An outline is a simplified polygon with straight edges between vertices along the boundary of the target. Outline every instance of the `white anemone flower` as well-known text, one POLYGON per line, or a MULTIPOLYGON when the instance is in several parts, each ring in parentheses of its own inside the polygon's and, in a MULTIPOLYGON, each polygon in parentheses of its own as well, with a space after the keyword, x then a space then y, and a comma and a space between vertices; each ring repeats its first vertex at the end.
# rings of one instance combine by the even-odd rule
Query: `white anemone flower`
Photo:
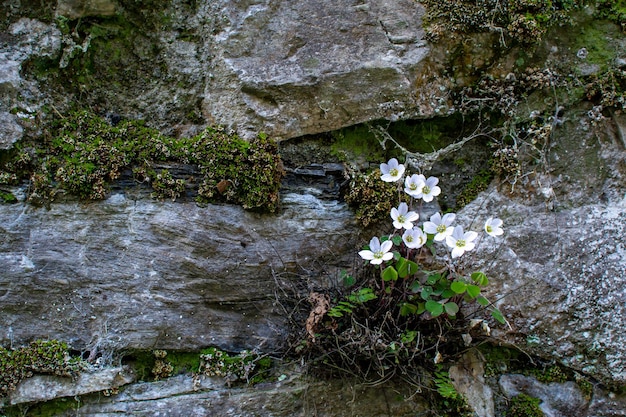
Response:
POLYGON ((390 214, 393 221, 393 226, 397 229, 409 229, 413 228, 413 223, 419 219, 419 214, 412 211, 408 211, 408 206, 405 202, 401 202, 397 208, 392 208, 390 214))
POLYGON ((422 198, 424 202, 430 202, 437 196, 441 193, 441 189, 437 185, 439 181, 437 177, 430 176, 425 182, 419 191, 418 198, 422 198))
POLYGON ((440 213, 437 212, 430 217, 430 221, 425 222, 423 227, 425 232, 430 234, 434 234, 434 241, 444 241, 448 235, 449 236, 453 233, 453 229, 451 225, 454 221, 457 215, 453 213, 447 213, 442 217, 440 213))
POLYGON ((423 231, 423 230, 417 227, 413 227, 415 228, 405 230, 402 236, 402 240, 408 248, 413 249, 422 247, 427 241, 427 235, 423 231))
POLYGON ((414 174, 411 176, 405 178, 405 185, 404 192, 411 196, 411 197, 418 198, 422 189, 425 184, 426 180, 425 176, 421 174, 414 174))
POLYGON ((474 249, 475 245, 473 242, 477 237, 478 235, 475 231, 464 232, 462 226, 456 226, 453 231, 452 235, 446 237, 446 243, 452 250, 451 254, 453 259, 462 256, 466 252, 474 249))
POLYGON ((390 240, 380 243, 378 237, 373 237, 369 243, 369 250, 363 250, 358 253, 364 260, 368 260, 372 264, 380 264, 384 261, 392 260, 394 254, 390 251, 394 243, 390 240))
POLYGON ((503 223, 501 219, 495 218, 490 218, 486 221, 484 229, 486 233, 492 237, 496 237, 502 235, 504 232, 502 228, 501 227, 503 223))
POLYGON ((382 163, 380 166, 380 170, 382 174, 381 179, 386 182, 395 182, 401 179, 405 172, 405 168, 403 164, 399 164, 396 158, 392 158, 386 163, 382 163))

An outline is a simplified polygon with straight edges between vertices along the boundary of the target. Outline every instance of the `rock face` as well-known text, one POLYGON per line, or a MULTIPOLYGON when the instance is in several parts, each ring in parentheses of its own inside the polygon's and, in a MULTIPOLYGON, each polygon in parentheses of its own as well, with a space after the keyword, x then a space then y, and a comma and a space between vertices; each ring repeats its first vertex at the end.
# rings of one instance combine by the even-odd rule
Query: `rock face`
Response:
MULTIPOLYGON (((43 338, 56 338, 90 351, 92 355, 132 348, 194 350, 215 345, 231 351, 258 348, 268 352, 276 349, 286 340, 286 316, 276 301, 277 282, 289 289, 294 285, 306 287, 301 271, 313 270, 312 265, 324 264, 331 277, 338 274, 336 268, 350 266, 345 256, 354 245, 355 226, 349 209, 335 201, 321 200, 315 196, 291 193, 284 196, 284 210, 278 217, 252 214, 234 206, 199 207, 193 203, 171 203, 155 204, 149 200, 135 201, 122 194, 113 195, 104 202, 90 205, 56 204, 48 211, 18 204, 3 207, 1 215, 0 260, 4 266, 0 279, 0 297, 3 313, 0 319, 0 345, 10 346, 13 342, 43 338)), ((323 281, 316 272, 307 278, 319 285, 323 281)))
MULTIPOLYGON (((53 55, 32 49, 42 30, 20 31, 15 28, 33 22, 26 18, 10 26, 15 38, 7 39, 0 52, 10 58, 1 64, 0 72, 19 74, 21 62, 28 58, 49 56, 60 61, 46 63, 53 75, 32 74, 32 68, 22 69, 24 73, 41 81, 61 110, 78 91, 63 81, 74 75, 72 68, 83 66, 90 76, 82 78, 80 89, 90 91, 89 99, 104 112, 112 112, 130 118, 141 118, 167 130, 201 116, 205 122, 233 127, 243 136, 254 137, 260 131, 280 139, 327 131, 375 119, 399 119, 422 114, 418 111, 414 83, 416 67, 428 53, 421 22, 424 11, 420 4, 409 0, 390 0, 367 3, 348 1, 333 2, 320 0, 298 3, 287 1, 219 2, 190 2, 174 0, 163 10, 122 1, 118 9, 118 21, 105 20, 116 11, 111 1, 58 0, 55 14, 69 20, 69 28, 80 18, 86 18, 80 30, 62 35, 53 23, 47 30, 56 33, 53 55), (89 16, 106 19, 93 29, 89 16), (11 57, 16 49, 20 51, 20 61, 11 57), (124 70, 115 75, 116 68, 124 70)), ((19 100, 6 110, 42 100, 42 95, 19 100)))
POLYGON ((252 133, 260 129, 283 138, 330 130, 378 118, 393 119, 415 115, 414 68, 428 53, 420 23, 424 8, 417 3, 405 0, 366 3, 349 1, 330 2, 314 1, 302 3, 265 1, 241 4, 225 1, 212 4, 223 22, 210 47, 217 53, 212 62, 211 79, 207 82, 203 102, 203 110, 208 119, 221 123, 235 123, 240 130, 252 133))
POLYGON ((510 185, 499 189, 492 188, 459 213, 468 225, 472 221, 479 224, 492 215, 500 216, 506 225, 504 240, 485 239, 481 242, 477 252, 468 262, 468 267, 484 270, 490 278, 494 299, 510 321, 514 331, 499 336, 527 351, 559 359, 564 364, 601 380, 626 382, 625 339, 622 324, 626 318, 626 294, 623 283, 626 276, 626 200, 624 196, 624 154, 617 120, 605 119, 598 128, 591 128, 585 120, 583 112, 572 111, 570 121, 555 131, 553 144, 549 154, 554 172, 531 177, 523 192, 510 196, 510 185))

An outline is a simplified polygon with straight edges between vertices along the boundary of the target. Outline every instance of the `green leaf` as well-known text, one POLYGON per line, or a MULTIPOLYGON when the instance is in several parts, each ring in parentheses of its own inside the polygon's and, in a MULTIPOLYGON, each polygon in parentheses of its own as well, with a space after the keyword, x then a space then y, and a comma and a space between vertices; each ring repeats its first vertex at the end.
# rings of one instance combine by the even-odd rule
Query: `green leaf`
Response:
POLYGON ((428 286, 424 286, 421 291, 421 293, 420 295, 423 300, 428 300, 433 291, 433 288, 428 286))
POLYGON ((432 274, 428 276, 427 279, 426 283, 429 285, 433 285, 438 281, 440 280, 441 276, 440 274, 432 274))
POLYGON ((356 279, 345 271, 344 269, 341 273, 342 280, 345 287, 349 287, 353 286, 356 282, 356 279))
POLYGON ((427 300, 425 306, 426 310, 433 316, 431 317, 437 317, 443 313, 444 309, 443 305, 437 302, 432 300, 427 300))
POLYGON ((416 293, 419 292, 422 287, 419 281, 418 282, 417 280, 413 282, 409 288, 409 289, 412 293, 416 293))
POLYGON ((394 267, 393 266, 389 266, 383 270, 381 274, 382 279, 386 282, 391 281, 396 281, 398 278, 398 273, 394 267))
POLYGON ((459 310, 459 306, 454 302, 448 302, 444 304, 444 306, 445 312, 450 316, 456 316, 459 310))
POLYGON ((491 314, 494 318, 495 319, 502 324, 506 324, 506 320, 500 310, 496 308, 493 308, 495 309, 491 311, 491 314))
POLYGON ((397 271, 400 278, 405 278, 410 275, 412 275, 416 273, 418 269, 418 264, 412 261, 408 260, 404 258, 400 258, 396 264, 397 271))
POLYGON ((456 281, 452 282, 450 287, 452 291, 453 291, 457 294, 462 294, 466 291, 467 287, 468 287, 466 283, 459 281, 456 281))
POLYGON ((391 239, 395 246, 400 246, 402 242, 402 237, 400 236, 393 236, 391 239))
POLYGON ((470 284, 468 285, 467 286, 467 293, 471 298, 475 298, 479 295, 481 290, 479 286, 471 284, 470 284))
POLYGON ((441 293, 441 297, 444 298, 450 298, 456 295, 456 293, 452 290, 448 288, 448 289, 443 290, 441 293))
POLYGON ((403 316, 407 316, 412 314, 416 314, 418 310, 417 306, 413 304, 405 302, 401 304, 400 309, 400 315, 403 316))
POLYGON ((404 344, 408 344, 414 341, 418 333, 417 331, 407 331, 401 334, 401 342, 404 344))
POLYGON ((488 300, 483 296, 478 296, 476 299, 479 304, 483 306, 488 306, 490 304, 488 300))
POLYGON ((489 284, 489 282, 487 276, 482 272, 476 272, 472 273, 471 278, 477 285, 481 286, 485 286, 489 284))

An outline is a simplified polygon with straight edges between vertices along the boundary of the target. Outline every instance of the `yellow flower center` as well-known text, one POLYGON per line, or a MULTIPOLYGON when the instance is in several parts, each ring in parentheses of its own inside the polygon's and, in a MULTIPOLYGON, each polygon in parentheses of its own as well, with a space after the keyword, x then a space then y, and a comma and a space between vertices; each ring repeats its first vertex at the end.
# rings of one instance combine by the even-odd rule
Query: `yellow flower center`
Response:
POLYGON ((424 186, 422 190, 422 193, 425 194, 429 194, 431 190, 430 191, 430 187, 426 186, 424 186))
POLYGON ((436 230, 438 233, 442 233, 446 231, 447 228, 445 224, 441 224, 437 226, 436 230))
POLYGON ((459 247, 463 247, 467 244, 466 243, 464 239, 458 239, 456 242, 456 246, 459 247))
POLYGON ((390 175, 395 177, 396 176, 397 176, 399 172, 398 169, 394 168, 390 170, 390 175))

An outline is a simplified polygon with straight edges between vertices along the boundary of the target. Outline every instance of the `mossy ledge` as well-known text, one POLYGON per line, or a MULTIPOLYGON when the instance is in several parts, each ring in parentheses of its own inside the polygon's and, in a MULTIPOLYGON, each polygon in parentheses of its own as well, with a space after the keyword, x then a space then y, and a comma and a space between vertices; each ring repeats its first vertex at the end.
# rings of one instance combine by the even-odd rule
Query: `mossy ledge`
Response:
POLYGON ((279 205, 279 186, 284 174, 276 143, 261 132, 254 140, 247 141, 218 127, 209 127, 199 134, 189 138, 175 138, 166 136, 138 121, 122 121, 116 124, 87 111, 76 111, 51 123, 44 142, 21 142, 6 155, 0 155, 0 188, 14 186, 26 181, 28 185, 28 201, 37 204, 49 204, 65 192, 84 200, 98 200, 106 198, 116 180, 131 179, 137 184, 151 185, 153 198, 174 200, 182 196, 194 196, 200 202, 227 202, 241 205, 246 209, 275 212, 279 205))

